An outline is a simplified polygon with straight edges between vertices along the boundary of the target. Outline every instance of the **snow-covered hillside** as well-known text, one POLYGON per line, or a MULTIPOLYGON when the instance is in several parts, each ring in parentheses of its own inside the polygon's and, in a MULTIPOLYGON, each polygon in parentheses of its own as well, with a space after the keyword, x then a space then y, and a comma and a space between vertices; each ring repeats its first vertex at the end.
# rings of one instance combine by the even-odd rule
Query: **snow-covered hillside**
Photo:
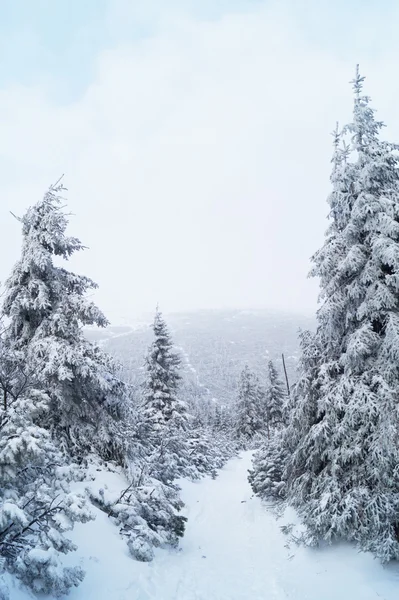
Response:
MULTIPOLYGON (((201 388, 197 391, 228 405, 234 397, 241 370, 247 364, 266 381, 267 375, 267 360, 273 359, 281 372, 281 353, 285 354, 291 384, 295 379, 299 345, 298 336, 298 329, 314 329, 314 319, 305 316, 267 310, 246 311, 242 310, 205 310, 167 315, 167 321, 175 342, 183 359, 183 366, 185 370, 185 384, 201 388)), ((104 330, 87 330, 88 338, 98 342, 124 366, 125 375, 134 385, 140 378, 144 355, 151 340, 151 332, 149 324, 154 316, 149 315, 146 323, 144 319, 129 326, 109 327, 104 330)))
MULTIPOLYGON (((80 549, 70 560, 78 560, 87 572, 84 582, 69 595, 70 600, 336 600, 397 600, 399 587, 399 569, 395 564, 384 568, 368 554, 359 553, 349 545, 343 544, 322 549, 308 549, 291 544, 280 529, 282 522, 276 520, 272 512, 253 495, 247 481, 247 470, 250 466, 251 453, 247 452, 229 462, 220 473, 216 480, 209 478, 196 483, 182 482, 183 498, 186 503, 187 531, 178 550, 158 550, 152 563, 139 563, 129 557, 126 544, 105 514, 95 509, 96 520, 86 525, 78 525, 72 535, 80 549)), ((12 588, 10 600, 28 600, 29 594, 12 588)), ((108 486, 120 486, 117 474, 108 474, 108 486)))

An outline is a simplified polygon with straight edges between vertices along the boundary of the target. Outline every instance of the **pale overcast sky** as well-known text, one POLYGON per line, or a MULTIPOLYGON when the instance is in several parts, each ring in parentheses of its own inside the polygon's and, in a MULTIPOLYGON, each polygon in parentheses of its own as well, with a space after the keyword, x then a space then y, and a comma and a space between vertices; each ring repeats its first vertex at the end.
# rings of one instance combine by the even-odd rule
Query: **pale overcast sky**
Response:
POLYGON ((95 296, 101 308, 116 322, 129 315, 152 310, 158 301, 165 311, 200 308, 243 307, 271 307, 302 312, 316 309, 317 283, 307 279, 310 255, 321 245, 327 222, 331 145, 334 122, 350 119, 352 100, 349 82, 359 61, 379 117, 387 123, 386 136, 399 142, 398 91, 399 40, 397 33, 399 6, 395 1, 248 0, 0 0, 0 113, 2 117, 0 152, 0 281, 4 281, 18 257, 21 241, 19 224, 8 211, 20 214, 41 197, 48 185, 64 173, 72 217, 69 231, 90 248, 70 261, 71 268, 95 279, 101 287, 95 296))

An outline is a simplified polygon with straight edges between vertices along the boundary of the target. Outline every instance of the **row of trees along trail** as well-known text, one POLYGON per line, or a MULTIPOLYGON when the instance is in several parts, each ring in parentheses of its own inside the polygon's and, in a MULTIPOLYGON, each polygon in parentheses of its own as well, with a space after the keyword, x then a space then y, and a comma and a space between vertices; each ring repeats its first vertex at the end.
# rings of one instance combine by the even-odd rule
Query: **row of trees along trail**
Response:
POLYGON ((399 431, 398 408, 399 368, 399 195, 398 146, 381 139, 382 122, 376 120, 369 98, 362 91, 364 78, 357 72, 353 83, 354 101, 352 122, 335 132, 331 193, 329 197, 330 221, 323 247, 314 255, 312 274, 320 279, 321 305, 317 314, 317 331, 301 333, 301 353, 299 379, 294 388, 287 410, 287 421, 256 454, 250 478, 254 491, 262 496, 285 501, 296 508, 306 528, 305 541, 312 544, 339 539, 355 541, 361 549, 371 551, 383 561, 399 558, 399 431))
POLYGON ((235 435, 242 448, 256 447, 265 436, 270 437, 270 433, 283 422, 284 406, 286 402, 286 393, 281 379, 273 362, 268 361, 268 378, 265 386, 258 377, 247 365, 242 371, 239 383, 235 414, 235 435))
MULTIPOLYGON (((21 256, 4 286, 1 311, 0 360, 0 565, 36 592, 58 597, 83 580, 84 572, 80 566, 64 566, 62 556, 76 548, 66 535, 76 521, 85 522, 93 518, 91 503, 107 513, 125 539, 131 556, 139 560, 152 560, 154 547, 175 546, 184 532, 185 518, 180 512, 183 506, 175 480, 179 477, 196 478, 215 473, 235 451, 234 439, 219 411, 201 420, 201 407, 196 407, 195 415, 179 397, 180 362, 161 314, 157 311, 153 327, 154 339, 145 362, 147 377, 138 395, 121 378, 119 368, 103 350, 86 339, 82 327, 90 325, 104 327, 109 323, 96 305, 87 299, 86 294, 97 287, 91 279, 68 271, 63 264, 70 256, 83 249, 81 241, 66 234, 68 220, 64 212, 63 187, 57 183, 21 219, 23 240, 21 256), (105 469, 116 470, 127 485, 116 497, 101 485, 101 471, 105 469), (72 493, 74 482, 87 479, 90 483, 87 494, 72 493)), ((7 587, 0 577, 0 598, 8 598, 7 587)))

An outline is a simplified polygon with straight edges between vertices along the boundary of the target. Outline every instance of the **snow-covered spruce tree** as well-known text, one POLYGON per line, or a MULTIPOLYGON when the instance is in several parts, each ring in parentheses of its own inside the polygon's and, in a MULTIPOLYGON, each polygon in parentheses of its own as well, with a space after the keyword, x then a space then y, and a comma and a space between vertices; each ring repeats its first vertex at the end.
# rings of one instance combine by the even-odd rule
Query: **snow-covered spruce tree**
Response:
MULTIPOLYGON (((303 445, 305 434, 318 419, 318 400, 321 395, 321 388, 324 372, 322 353, 326 348, 326 340, 322 341, 323 328, 319 327, 316 335, 306 330, 300 333, 300 356, 298 368, 299 377, 285 405, 283 430, 275 432, 254 457, 253 466, 249 479, 256 494, 280 501, 287 496, 290 489, 290 484, 305 467, 307 459, 308 447, 303 445)), ((333 314, 326 302, 320 310, 318 316, 321 321, 324 315, 333 319, 335 325, 329 324, 330 338, 329 343, 330 356, 336 348, 336 361, 340 355, 339 344, 344 331, 346 290, 339 280, 334 280, 339 268, 345 258, 346 246, 342 233, 348 224, 352 203, 356 170, 356 165, 348 162, 349 151, 337 126, 333 134, 334 141, 333 168, 331 177, 332 191, 328 199, 331 210, 330 214, 331 222, 326 233, 325 245, 313 257, 325 274, 324 283, 324 293, 326 298, 331 296, 334 300, 335 309, 333 314)))
POLYGON ((188 428, 187 404, 178 397, 178 389, 181 378, 180 371, 180 356, 174 351, 171 338, 165 322, 157 307, 153 325, 154 339, 150 347, 145 361, 146 377, 143 387, 144 396, 142 412, 143 422, 142 434, 149 451, 150 475, 157 477, 165 483, 171 483, 177 477, 187 475, 190 465, 185 433, 188 428))
MULTIPOLYGON (((301 472, 306 461, 307 448, 303 449, 302 444, 305 434, 317 419, 317 406, 321 383, 319 378, 322 361, 322 346, 321 335, 323 328, 319 327, 316 335, 306 330, 300 333, 300 348, 301 352, 298 366, 299 380, 293 388, 285 410, 285 428, 280 432, 276 431, 254 456, 252 469, 249 476, 249 480, 255 492, 261 496, 280 501, 288 496, 290 481, 295 478, 295 472, 301 472), (295 450, 295 461, 290 459, 295 450)), ((333 134, 334 141, 333 168, 331 177, 332 191, 328 199, 331 221, 327 230, 324 246, 312 257, 324 271, 324 296, 334 298, 335 308, 333 315, 326 302, 319 311, 318 317, 322 319, 324 314, 332 316, 335 325, 330 329, 331 341, 330 352, 337 348, 337 358, 340 354, 339 345, 344 329, 346 288, 334 279, 345 257, 346 247, 342 233, 347 225, 351 210, 356 172, 356 166, 348 161, 350 150, 337 126, 333 134)))
POLYGON ((198 478, 205 475, 211 475, 214 479, 217 475, 217 471, 231 458, 237 453, 237 444, 230 432, 229 436, 224 431, 216 431, 208 427, 195 428, 197 429, 192 428, 189 433, 188 439, 189 459, 191 468, 189 474, 192 478, 198 478))
POLYGON ((143 415, 153 430, 162 430, 170 423, 184 429, 187 421, 187 408, 185 402, 178 399, 177 394, 179 384, 181 379, 180 370, 181 361, 179 356, 174 350, 170 335, 161 313, 157 307, 153 324, 154 338, 146 358, 146 379, 144 387, 144 402, 143 415))
MULTIPOLYGON (((187 440, 190 466, 194 468, 190 470, 189 475, 193 478, 209 474, 215 478, 219 469, 231 458, 237 453, 237 441, 234 435, 231 410, 212 401, 204 407, 200 409, 203 398, 199 398, 197 409, 194 413, 189 412, 189 428, 187 434, 187 440)), ((191 404, 190 409, 194 408, 191 404)))
POLYGON ((317 333, 307 340, 315 359, 306 366, 296 390, 298 402, 293 409, 285 440, 290 451, 284 474, 288 501, 297 508, 307 528, 309 541, 344 539, 356 541, 363 550, 370 550, 384 561, 399 557, 399 506, 398 405, 397 392, 399 384, 399 187, 397 157, 394 146, 380 139, 379 134, 382 124, 376 121, 367 96, 362 96, 363 78, 357 73, 354 82, 355 100, 353 122, 343 130, 352 135, 350 148, 354 161, 336 160, 333 178, 333 192, 330 198, 332 223, 323 248, 315 255, 313 275, 320 277, 322 305, 318 313, 317 333))
POLYGON ((236 420, 235 425, 236 437, 242 441, 244 446, 253 439, 255 435, 263 430, 265 415, 262 415, 262 405, 265 405, 261 398, 262 392, 258 378, 246 365, 241 373, 239 382, 237 403, 236 404, 236 420))
POLYGON ((235 425, 234 405, 224 405, 216 404, 215 408, 214 417, 212 423, 212 430, 217 434, 221 433, 228 437, 232 437, 235 425))
POLYGON ((215 467, 220 468, 228 460, 237 454, 238 449, 235 428, 235 414, 234 405, 228 405, 230 406, 215 404, 214 417, 209 432, 210 437, 213 442, 214 451, 219 458, 219 464, 215 467))
POLYGON ((267 496, 276 500, 283 500, 285 493, 284 470, 288 456, 284 441, 284 426, 286 422, 286 393, 273 362, 269 360, 268 367, 268 380, 263 404, 264 426, 267 432, 267 436, 260 448, 254 456, 252 470, 249 471, 249 481, 255 493, 263 497, 267 496))
POLYGON ((72 468, 65 466, 64 458, 54 443, 48 431, 36 424, 46 418, 49 407, 49 399, 44 392, 35 388, 33 376, 23 366, 18 355, 10 352, 0 339, 0 392, 2 401, 0 405, 0 555, 4 562, 4 567, 19 578, 36 592, 58 596, 67 593, 70 587, 78 585, 85 575, 80 567, 62 567, 61 555, 77 548, 63 533, 72 528, 75 521, 86 521, 92 517, 82 497, 70 493, 68 484, 72 474, 72 468))
POLYGON ((271 427, 275 427, 282 424, 283 420, 283 416, 284 404, 286 397, 284 386, 280 378, 274 363, 270 360, 268 363, 268 378, 265 397, 268 425, 271 427))
POLYGON ((97 287, 95 283, 86 277, 72 273, 54 263, 55 258, 67 259, 75 252, 84 248, 79 240, 66 235, 68 220, 62 209, 60 195, 63 189, 61 184, 50 188, 42 200, 28 210, 21 219, 23 234, 22 254, 5 285, 3 312, 10 322, 4 341, 11 350, 22 353, 23 361, 36 375, 37 382, 50 397, 50 408, 43 426, 76 457, 81 458, 88 452, 94 449, 106 458, 121 458, 121 440, 116 427, 117 420, 122 416, 124 394, 123 386, 115 376, 112 362, 108 356, 84 337, 82 326, 94 324, 103 327, 108 323, 100 310, 91 302, 86 299, 86 292, 97 287))
POLYGON ((249 470, 248 479, 255 494, 259 495, 263 498, 268 498, 277 501, 285 500, 286 496, 285 475, 286 464, 289 457, 284 438, 283 440, 284 432, 280 429, 271 429, 259 450, 255 453, 251 470, 249 470))
MULTIPOLYGON (((252 468, 249 472, 249 481, 255 493, 262 497, 274 500, 279 502, 288 498, 288 483, 294 476, 294 464, 291 460, 292 453, 299 448, 304 436, 303 431, 316 421, 317 413, 317 396, 319 385, 320 352, 316 335, 308 331, 302 331, 300 335, 300 348, 301 352, 298 366, 299 378, 291 393, 285 406, 284 415, 284 421, 281 427, 271 428, 270 433, 258 451, 254 455, 252 468)), ((301 460, 306 461, 306 454, 301 455, 301 460)))

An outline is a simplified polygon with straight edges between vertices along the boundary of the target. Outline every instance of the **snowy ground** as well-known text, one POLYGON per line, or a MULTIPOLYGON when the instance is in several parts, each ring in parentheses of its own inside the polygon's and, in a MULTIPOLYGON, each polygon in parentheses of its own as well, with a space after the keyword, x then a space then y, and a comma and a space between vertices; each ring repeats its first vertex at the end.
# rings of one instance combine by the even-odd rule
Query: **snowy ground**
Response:
MULTIPOLYGON (((159 550, 154 561, 146 564, 133 561, 128 555, 126 546, 104 513, 98 512, 96 521, 76 528, 73 536, 79 547, 78 558, 88 573, 82 585, 70 594, 70 600, 346 600, 396 600, 399 596, 399 569, 396 565, 384 568, 369 555, 361 554, 348 545, 316 550, 287 546, 287 538, 280 531, 280 523, 252 493, 246 479, 251 457, 250 453, 244 453, 241 458, 234 459, 222 470, 216 480, 208 479, 195 483, 183 482, 183 493, 188 521, 186 534, 178 551, 159 550)), ((26 600, 27 596, 16 590, 11 590, 11 600, 26 600)))

